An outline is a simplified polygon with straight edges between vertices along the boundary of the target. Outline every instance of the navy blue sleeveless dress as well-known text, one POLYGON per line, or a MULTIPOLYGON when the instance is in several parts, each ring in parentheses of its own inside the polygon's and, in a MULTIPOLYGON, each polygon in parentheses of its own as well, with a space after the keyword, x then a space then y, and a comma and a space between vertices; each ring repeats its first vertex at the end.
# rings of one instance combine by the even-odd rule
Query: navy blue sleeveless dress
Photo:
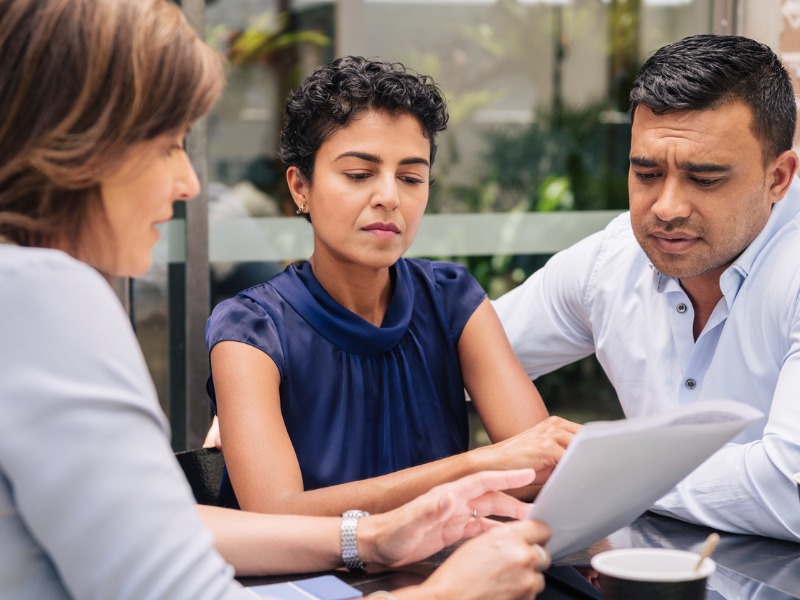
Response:
MULTIPOLYGON (((301 468, 304 486, 308 490, 378 476, 463 452, 468 448, 468 426, 462 375, 456 347, 464 326, 487 294, 462 265, 416 259, 400 259, 391 269, 393 292, 383 323, 377 327, 339 305, 315 279, 309 262, 289 266, 284 272, 217 305, 208 321, 205 334, 209 350, 219 341, 232 340, 249 344, 265 352, 276 364, 281 377, 280 392, 282 413, 301 468)), ((237 506, 226 474, 220 499, 224 505, 237 506)), ((215 399, 212 373, 206 386, 214 405, 215 399)))

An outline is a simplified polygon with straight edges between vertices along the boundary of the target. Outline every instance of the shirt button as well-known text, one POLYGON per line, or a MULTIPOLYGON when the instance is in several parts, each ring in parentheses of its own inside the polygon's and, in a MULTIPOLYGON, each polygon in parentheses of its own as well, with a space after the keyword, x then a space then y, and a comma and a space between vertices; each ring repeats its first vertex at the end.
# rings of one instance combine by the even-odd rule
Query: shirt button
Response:
POLYGON ((695 380, 690 378, 685 381, 685 385, 687 389, 691 390, 695 389, 697 384, 695 380))
POLYGON ((682 314, 686 312, 687 308, 686 304, 684 303, 679 303, 676 308, 678 312, 682 314))

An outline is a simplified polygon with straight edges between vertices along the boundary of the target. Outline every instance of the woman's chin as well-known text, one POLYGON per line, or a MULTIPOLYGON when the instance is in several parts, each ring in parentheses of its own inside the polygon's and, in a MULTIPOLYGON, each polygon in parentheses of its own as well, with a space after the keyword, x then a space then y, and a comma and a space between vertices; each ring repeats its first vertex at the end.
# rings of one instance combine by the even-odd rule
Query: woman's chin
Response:
POLYGON ((139 278, 143 276, 150 271, 153 263, 152 258, 148 252, 146 256, 138 257, 136 260, 124 261, 119 264, 107 272, 111 275, 117 277, 139 278))

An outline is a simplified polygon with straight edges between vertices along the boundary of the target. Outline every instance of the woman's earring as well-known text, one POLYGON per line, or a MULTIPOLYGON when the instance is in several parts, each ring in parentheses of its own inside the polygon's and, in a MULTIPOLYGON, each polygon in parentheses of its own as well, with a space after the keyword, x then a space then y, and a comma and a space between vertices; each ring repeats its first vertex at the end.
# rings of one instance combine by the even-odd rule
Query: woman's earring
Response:
POLYGON ((299 215, 303 215, 301 214, 305 213, 306 205, 304 204, 296 210, 296 214, 299 215))

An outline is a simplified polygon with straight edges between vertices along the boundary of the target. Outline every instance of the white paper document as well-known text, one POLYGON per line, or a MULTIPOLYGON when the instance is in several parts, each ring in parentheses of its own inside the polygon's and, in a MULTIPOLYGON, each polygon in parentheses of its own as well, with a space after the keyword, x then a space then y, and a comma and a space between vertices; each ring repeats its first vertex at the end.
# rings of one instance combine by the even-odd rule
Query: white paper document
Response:
POLYGON ((757 409, 739 402, 728 400, 711 400, 695 403, 659 414, 616 421, 587 423, 574 437, 567 450, 540 492, 528 517, 548 522, 553 535, 546 546, 554 560, 581 550, 633 521, 705 460, 749 425, 763 416, 757 409))

